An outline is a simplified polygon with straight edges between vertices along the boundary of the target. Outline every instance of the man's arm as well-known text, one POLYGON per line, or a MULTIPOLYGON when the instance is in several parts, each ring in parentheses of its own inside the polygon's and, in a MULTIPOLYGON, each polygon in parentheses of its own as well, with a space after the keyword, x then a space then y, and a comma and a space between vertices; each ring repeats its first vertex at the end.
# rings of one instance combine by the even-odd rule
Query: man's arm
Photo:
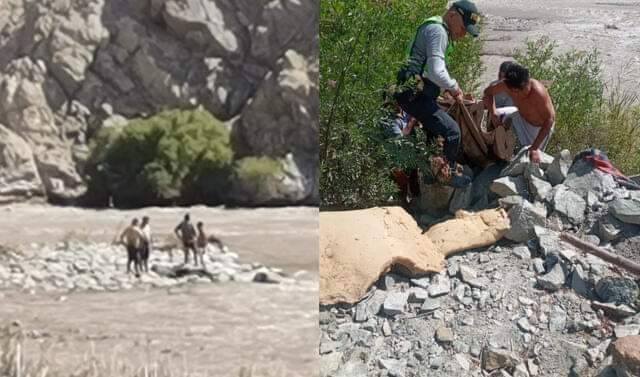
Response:
POLYGON ((427 68, 426 77, 442 89, 451 92, 454 97, 461 92, 457 81, 452 78, 449 73, 444 59, 446 50, 449 42, 447 33, 445 29, 439 25, 427 25, 422 32, 426 42, 426 54, 427 58, 426 62, 427 68))
POLYGON ((541 82, 537 88, 544 99, 544 104, 541 110, 545 119, 545 120, 536 138, 530 147, 530 153, 532 162, 539 163, 540 159, 539 152, 539 148, 542 143, 549 134, 552 127, 555 121, 555 111, 549 94, 541 82))
POLYGON ((494 95, 498 93, 506 90, 506 86, 503 81, 498 81, 488 86, 484 91, 483 102, 495 127, 503 125, 500 120, 496 115, 496 108, 494 99, 494 95))

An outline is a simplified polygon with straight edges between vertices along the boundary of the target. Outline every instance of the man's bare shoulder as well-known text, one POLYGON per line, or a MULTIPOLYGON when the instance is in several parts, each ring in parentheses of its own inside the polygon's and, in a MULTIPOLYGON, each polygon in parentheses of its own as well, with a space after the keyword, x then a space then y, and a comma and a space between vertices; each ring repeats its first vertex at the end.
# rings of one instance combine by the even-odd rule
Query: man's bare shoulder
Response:
POLYGON ((532 84, 532 90, 533 90, 535 94, 540 95, 538 96, 548 97, 549 95, 548 91, 545 85, 540 81, 536 79, 531 78, 530 80, 532 84))

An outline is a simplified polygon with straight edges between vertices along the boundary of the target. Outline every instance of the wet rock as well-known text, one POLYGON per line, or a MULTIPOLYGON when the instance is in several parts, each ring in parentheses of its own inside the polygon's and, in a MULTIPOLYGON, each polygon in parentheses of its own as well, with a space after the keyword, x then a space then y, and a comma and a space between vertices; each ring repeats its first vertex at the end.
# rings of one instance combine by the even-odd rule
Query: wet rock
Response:
POLYGON ((511 353, 507 351, 488 347, 483 350, 482 368, 487 371, 493 371, 497 369, 513 368, 517 362, 517 358, 511 353))
POLYGON ((554 186, 562 183, 565 179, 572 164, 572 157, 570 151, 565 149, 563 150, 555 156, 551 164, 546 170, 545 174, 545 178, 554 186))
POLYGON ((640 343, 640 336, 628 336, 617 340, 612 344, 611 353, 613 357, 613 361, 618 377, 636 376, 640 375, 640 347, 638 346, 640 343))
POLYGON ((560 263, 556 263, 554 267, 546 274, 541 276, 538 276, 536 280, 539 286, 543 289, 553 292, 558 290, 564 286, 565 282, 565 276, 564 272, 560 263))
POLYGON ((602 302, 629 305, 635 305, 636 300, 638 299, 639 289, 637 284, 631 279, 620 277, 605 277, 597 282, 595 289, 598 296, 602 302))
POLYGON ((586 203, 584 199, 576 193, 561 185, 554 188, 553 201, 553 206, 556 211, 565 216, 574 224, 578 224, 584 221, 586 207, 586 203))
POLYGON ((640 200, 633 198, 627 199, 618 199, 611 203, 609 207, 612 214, 619 220, 625 223, 640 225, 640 200))
POLYGON ((522 176, 513 177, 509 176, 507 177, 503 177, 496 180, 491 184, 490 189, 491 191, 501 197, 506 197, 514 195, 517 195, 525 197, 528 195, 527 184, 522 176))
POLYGON ((516 242, 525 242, 534 237, 534 225, 544 226, 546 222, 546 217, 547 213, 545 208, 536 206, 527 201, 525 201, 520 205, 513 206, 508 212, 511 225, 511 229, 505 234, 505 238, 509 239, 516 242))

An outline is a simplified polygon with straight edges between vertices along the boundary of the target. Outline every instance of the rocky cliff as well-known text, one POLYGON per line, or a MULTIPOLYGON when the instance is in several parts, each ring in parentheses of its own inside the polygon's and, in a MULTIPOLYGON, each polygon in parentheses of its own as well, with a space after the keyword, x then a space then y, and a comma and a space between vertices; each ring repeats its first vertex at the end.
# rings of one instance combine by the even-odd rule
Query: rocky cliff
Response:
POLYGON ((0 6, 0 203, 37 198, 57 202, 73 202, 82 196, 86 189, 82 168, 91 138, 100 128, 132 118, 149 116, 163 109, 203 107, 231 126, 236 157, 259 155, 281 158, 288 170, 287 186, 278 193, 293 203, 316 203, 318 199, 318 153, 317 149, 318 107, 317 3, 306 0, 2 0, 0 6))

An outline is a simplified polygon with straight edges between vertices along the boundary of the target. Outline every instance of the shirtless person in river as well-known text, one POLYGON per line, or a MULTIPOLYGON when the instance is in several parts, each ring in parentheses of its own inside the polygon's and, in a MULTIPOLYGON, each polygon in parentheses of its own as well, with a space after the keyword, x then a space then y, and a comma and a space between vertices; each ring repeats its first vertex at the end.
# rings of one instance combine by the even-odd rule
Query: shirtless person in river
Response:
POLYGON ((503 80, 494 83, 485 89, 483 101, 495 126, 503 126, 512 127, 517 137, 520 146, 529 146, 529 152, 532 163, 540 163, 540 150, 544 150, 553 131, 555 120, 555 111, 549 93, 543 84, 539 81, 530 77, 527 69, 514 63, 507 67, 503 80), (505 92, 510 96, 514 103, 513 107, 496 108, 494 99, 494 95, 501 92, 505 92))

